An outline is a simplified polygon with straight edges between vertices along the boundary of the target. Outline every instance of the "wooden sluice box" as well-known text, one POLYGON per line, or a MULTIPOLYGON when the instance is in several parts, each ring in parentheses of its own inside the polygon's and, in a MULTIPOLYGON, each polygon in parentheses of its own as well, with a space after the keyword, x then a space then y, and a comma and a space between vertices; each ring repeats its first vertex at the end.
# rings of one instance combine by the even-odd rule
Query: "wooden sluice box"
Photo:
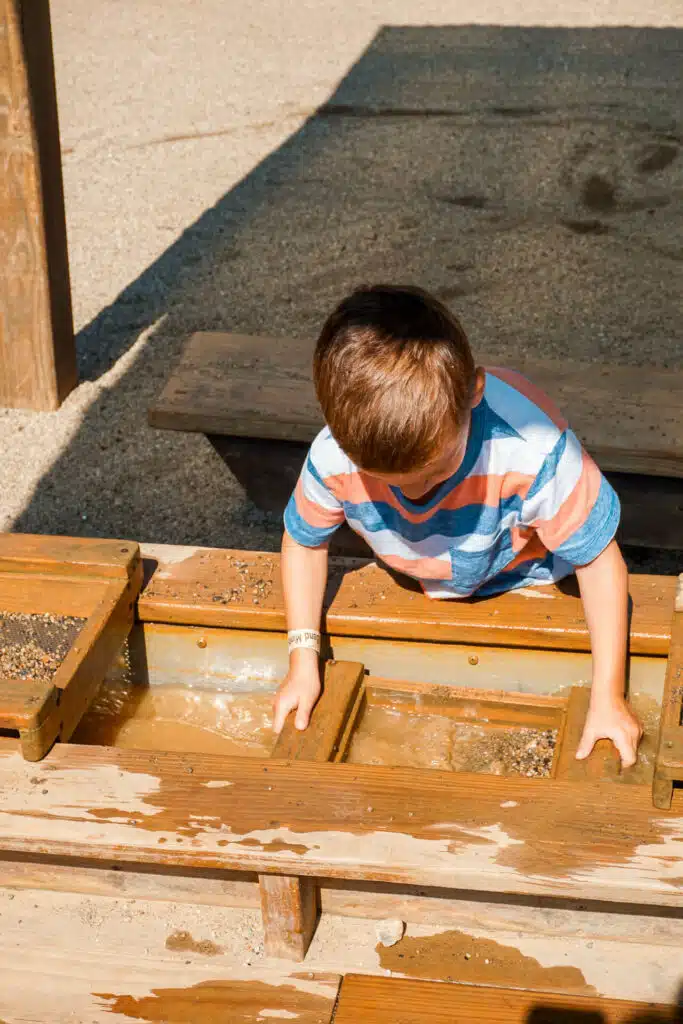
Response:
MULTIPOLYGON (((308 730, 299 734, 290 722, 277 740, 270 729, 272 696, 286 669, 285 622, 277 554, 142 546, 145 578, 130 639, 85 712, 39 764, 28 764, 16 739, 0 742, 0 851, 5 885, 140 896, 146 899, 262 907, 267 952, 295 960, 304 958, 320 912, 426 920, 441 916, 520 913, 519 903, 554 900, 572 916, 579 900, 614 925, 609 910, 668 916, 683 907, 683 797, 679 785, 681 760, 680 611, 676 610, 676 578, 633 577, 629 677, 631 700, 646 726, 637 767, 621 772, 612 746, 602 742, 586 763, 574 760, 587 708, 590 676, 589 640, 579 598, 570 585, 470 602, 433 602, 400 584, 374 564, 340 559, 332 562, 325 612, 325 687, 308 730)), ((62 613, 83 614, 83 605, 59 605, 62 613)), ((135 587, 135 567, 124 585, 135 587)))

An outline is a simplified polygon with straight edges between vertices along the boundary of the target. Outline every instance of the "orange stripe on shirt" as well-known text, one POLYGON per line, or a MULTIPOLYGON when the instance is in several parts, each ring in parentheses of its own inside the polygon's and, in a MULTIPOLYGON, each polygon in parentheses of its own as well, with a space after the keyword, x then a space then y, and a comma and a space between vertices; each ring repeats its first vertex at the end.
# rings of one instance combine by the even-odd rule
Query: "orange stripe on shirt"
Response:
POLYGON ((487 368, 486 372, 508 384, 540 408, 551 420, 557 428, 563 431, 567 428, 568 424, 557 407, 544 392, 520 374, 515 371, 504 368, 487 368))
POLYGON ((504 474, 479 475, 468 477, 445 496, 442 501, 422 511, 408 510, 395 495, 388 484, 366 474, 355 473, 326 477, 323 482, 338 500, 356 504, 385 502, 398 511, 402 519, 411 523, 421 523, 432 517, 437 510, 454 511, 469 505, 479 504, 497 507, 501 499, 506 499, 517 494, 524 500, 535 478, 534 475, 511 472, 504 474))
POLYGON ((444 560, 436 558, 421 558, 411 559, 389 554, 380 554, 381 561, 397 571, 413 577, 425 580, 432 579, 450 580, 452 576, 452 567, 450 559, 444 560))
POLYGON ((581 476, 573 490, 552 519, 543 521, 536 521, 533 525, 542 541, 550 551, 555 551, 581 528, 586 521, 598 497, 602 479, 600 471, 590 456, 584 451, 583 455, 581 476))
POLYGON ((298 513, 310 527, 326 529, 340 524, 344 518, 343 509, 335 510, 325 509, 307 497, 304 491, 302 480, 298 480, 295 491, 295 502, 298 513))

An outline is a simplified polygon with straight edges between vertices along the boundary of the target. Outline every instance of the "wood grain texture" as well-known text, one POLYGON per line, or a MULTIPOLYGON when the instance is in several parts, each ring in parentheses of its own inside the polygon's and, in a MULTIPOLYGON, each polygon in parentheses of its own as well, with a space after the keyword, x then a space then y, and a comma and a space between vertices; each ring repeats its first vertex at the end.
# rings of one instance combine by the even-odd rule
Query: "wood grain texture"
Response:
POLYGON ((3 271, 0 287, 0 405, 49 411, 56 409, 77 383, 76 355, 73 332, 57 109, 48 0, 0 0, 0 108, 4 111, 0 129, 0 166, 4 187, 0 195, 0 261, 3 271))
POLYGON ((683 782, 683 575, 679 577, 671 628, 671 639, 663 692, 660 729, 653 782, 653 801, 656 807, 667 808, 671 805, 674 782, 683 782))
POLYGON ((281 732, 276 741, 272 754, 274 758, 288 760, 292 759, 323 762, 333 760, 339 751, 339 746, 349 718, 356 704, 356 699, 363 682, 364 666, 356 663, 328 661, 325 665, 323 691, 314 709, 308 728, 303 731, 295 729, 295 713, 290 713, 281 732))
POLYGON ((556 777, 576 781, 597 781, 601 779, 613 779, 619 775, 621 770, 619 755, 612 743, 606 739, 598 741, 587 759, 580 761, 576 760, 576 753, 582 736, 590 702, 591 691, 590 687, 575 686, 571 688, 567 707, 565 721, 558 740, 558 752, 556 756, 556 777))
POLYGON ((404 769, 142 752, 58 744, 37 769, 23 760, 15 742, 0 740, 0 852, 79 858, 92 862, 130 863, 374 881, 522 894, 533 894, 680 907, 683 889, 683 794, 675 793, 671 811, 654 810, 648 788, 496 777, 404 769))
MULTIPOLYGON (((153 427, 228 435, 310 442, 323 423, 314 392, 310 369, 314 344, 309 340, 258 337, 216 332, 195 333, 188 341, 180 361, 148 416, 153 427)), ((604 470, 683 477, 683 456, 679 442, 683 432, 683 374, 670 371, 615 366, 607 364, 580 364, 549 360, 514 366, 553 398, 565 414, 582 441, 604 470)), ((496 360, 476 352, 477 360, 484 365, 496 365, 496 360)))
POLYGON ((678 1024, 680 1017, 675 1008, 627 1001, 603 999, 460 984, 448 984, 407 979, 349 975, 343 980, 334 1024, 472 1024, 477 1021, 481 1024, 678 1024))
POLYGON ((36 573, 75 577, 100 577, 129 578, 137 571, 140 560, 140 549, 137 543, 129 541, 82 538, 14 533, 2 533, 0 537, 0 572, 36 573))
POLYGON ((318 891, 314 879, 276 875, 260 875, 259 884, 264 932, 264 944, 267 955, 299 962, 304 960, 316 927, 318 916, 318 891))
MULTIPOLYGON (((590 651, 590 640, 580 599, 571 582, 478 600, 434 601, 409 588, 373 562, 331 559, 329 583, 325 601, 324 628, 333 635, 537 648, 590 651)), ((149 549, 149 577, 138 604, 138 616, 142 621, 221 626, 237 628, 284 631, 286 627, 278 554, 155 545, 149 549), (258 605, 253 603, 253 587, 262 584, 258 605)), ((639 575, 630 578, 630 593, 633 605, 630 633, 631 654, 664 655, 668 652, 676 578, 639 575)))

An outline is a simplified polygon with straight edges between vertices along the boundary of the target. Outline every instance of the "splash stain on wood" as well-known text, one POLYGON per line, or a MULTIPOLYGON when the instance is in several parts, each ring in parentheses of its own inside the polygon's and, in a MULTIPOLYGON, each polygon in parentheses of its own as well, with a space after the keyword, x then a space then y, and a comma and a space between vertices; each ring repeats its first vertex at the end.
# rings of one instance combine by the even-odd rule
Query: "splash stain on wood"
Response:
POLYGON ((543 967, 535 958, 525 955, 516 947, 503 945, 492 940, 477 938, 462 931, 452 930, 430 936, 406 937, 392 947, 377 946, 381 967, 395 973, 415 978, 553 990, 585 994, 595 994, 595 989, 587 984, 584 976, 578 968, 567 966, 543 967))
POLYGON ((186 988, 153 989, 151 995, 140 997, 94 993, 95 997, 104 1001, 107 1012, 136 1020, 161 1024, 196 1024, 200 1019, 203 1024, 261 1024, 285 1011, 299 1024, 329 1024, 336 993, 320 995, 302 991, 292 985, 275 986, 254 980, 250 981, 208 981, 186 988))
POLYGON ((193 952, 209 956, 214 956, 222 953, 222 948, 210 940, 195 940, 188 931, 178 930, 167 937, 165 945, 167 949, 176 952, 193 952))

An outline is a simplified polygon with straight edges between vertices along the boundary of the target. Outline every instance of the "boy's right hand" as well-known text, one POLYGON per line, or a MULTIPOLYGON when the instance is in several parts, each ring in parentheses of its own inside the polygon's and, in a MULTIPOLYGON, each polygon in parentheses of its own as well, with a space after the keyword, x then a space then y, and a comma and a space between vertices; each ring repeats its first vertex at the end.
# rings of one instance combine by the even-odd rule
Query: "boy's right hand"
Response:
POLYGON ((315 651, 299 649, 292 652, 288 673, 276 694, 273 703, 274 710, 273 729, 277 735, 281 732, 288 714, 296 709, 295 727, 299 730, 305 730, 308 725, 312 710, 321 692, 321 686, 318 656, 315 651))

